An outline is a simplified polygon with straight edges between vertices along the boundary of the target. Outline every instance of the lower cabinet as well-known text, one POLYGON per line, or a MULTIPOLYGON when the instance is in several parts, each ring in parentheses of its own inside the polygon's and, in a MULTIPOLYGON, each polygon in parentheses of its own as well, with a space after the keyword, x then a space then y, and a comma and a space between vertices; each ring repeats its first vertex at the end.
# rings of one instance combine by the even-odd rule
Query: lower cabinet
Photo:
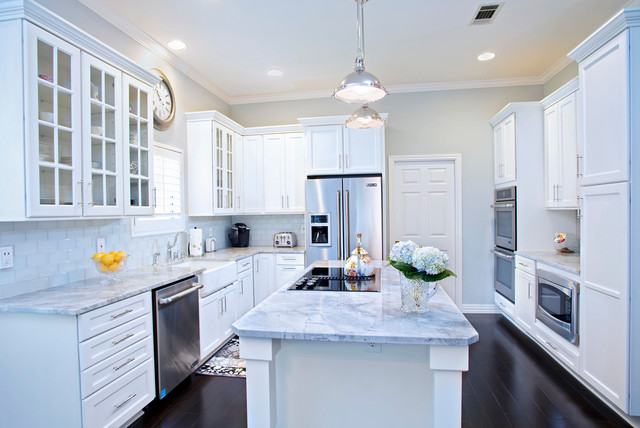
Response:
POLYGON ((220 309, 221 313, 220 318, 220 332, 222 340, 225 341, 233 335, 233 332, 231 328, 232 324, 236 321, 237 317, 238 302, 237 285, 237 281, 221 290, 221 296, 220 309))
POLYGON ((237 262, 238 268, 237 282, 238 298, 238 308, 237 317, 240 318, 254 307, 254 278, 252 257, 248 257, 237 262))
POLYGON ((234 282, 211 294, 200 298, 200 352, 201 362, 205 362, 205 359, 223 343, 233 335, 231 328, 232 323, 237 319, 237 307, 238 303, 237 292, 237 281, 234 282))
POLYGON ((272 293, 276 288, 274 266, 275 268, 275 258, 273 253, 262 253, 257 255, 253 256, 254 264, 254 297, 255 305, 257 305, 272 293))
POLYGON ((536 295, 535 262, 530 260, 516 255, 515 262, 516 267, 515 272, 515 309, 514 313, 516 322, 529 333, 532 333, 535 320, 536 300, 536 295))
POLYGON ((300 277, 305 269, 304 258, 304 254, 275 254, 276 272, 276 279, 275 283, 277 289, 284 285, 288 282, 296 279, 300 277))

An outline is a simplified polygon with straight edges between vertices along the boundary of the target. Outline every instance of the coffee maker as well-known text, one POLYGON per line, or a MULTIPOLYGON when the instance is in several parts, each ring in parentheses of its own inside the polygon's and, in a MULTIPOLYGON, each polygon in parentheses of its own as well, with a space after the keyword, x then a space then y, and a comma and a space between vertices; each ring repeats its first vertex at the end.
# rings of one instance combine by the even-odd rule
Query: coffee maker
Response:
POLYGON ((231 228, 228 236, 230 240, 233 247, 248 247, 249 243, 250 232, 250 228, 246 224, 242 223, 235 223, 231 228))

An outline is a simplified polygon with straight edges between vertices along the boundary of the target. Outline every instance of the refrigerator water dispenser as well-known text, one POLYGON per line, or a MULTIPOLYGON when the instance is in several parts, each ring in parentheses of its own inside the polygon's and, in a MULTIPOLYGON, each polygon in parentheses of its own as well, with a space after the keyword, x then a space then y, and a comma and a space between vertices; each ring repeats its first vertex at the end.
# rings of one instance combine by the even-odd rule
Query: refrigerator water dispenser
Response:
POLYGON ((330 237, 331 237, 330 222, 330 213, 309 213, 309 229, 310 236, 308 241, 310 246, 331 246, 330 237))

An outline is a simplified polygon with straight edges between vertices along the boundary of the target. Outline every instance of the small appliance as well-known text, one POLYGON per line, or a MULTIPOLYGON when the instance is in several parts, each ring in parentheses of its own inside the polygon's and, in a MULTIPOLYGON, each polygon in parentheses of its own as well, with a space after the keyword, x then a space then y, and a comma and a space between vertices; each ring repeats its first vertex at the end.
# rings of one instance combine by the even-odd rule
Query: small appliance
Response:
POLYGON ((212 238, 206 238, 205 241, 205 252, 215 252, 216 250, 216 242, 215 238, 211 237, 212 238))
POLYGON ((235 223, 231 228, 228 236, 230 240, 233 247, 248 247, 249 243, 250 232, 250 228, 246 224, 242 223, 235 223))
POLYGON ((345 274, 343 268, 331 268, 320 267, 312 269, 295 282, 288 290, 338 291, 367 292, 380 292, 380 269, 376 267, 374 276, 349 276, 345 274))
POLYGON ((541 269, 537 269, 537 298, 536 319, 544 324, 571 343, 577 345, 579 344, 578 323, 578 304, 579 284, 576 282, 541 269))
POLYGON ((291 248, 296 246, 297 242, 296 235, 292 232, 279 232, 274 235, 274 239, 273 244, 274 248, 287 247, 291 248))

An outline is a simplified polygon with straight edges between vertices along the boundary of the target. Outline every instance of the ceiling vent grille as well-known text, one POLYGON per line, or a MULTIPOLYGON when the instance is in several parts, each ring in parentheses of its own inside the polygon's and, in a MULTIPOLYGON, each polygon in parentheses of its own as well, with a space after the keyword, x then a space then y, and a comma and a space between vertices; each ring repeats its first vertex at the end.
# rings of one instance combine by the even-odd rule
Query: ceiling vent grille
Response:
POLYGON ((478 9, 473 20, 472 19, 471 25, 480 25, 487 24, 491 23, 494 19, 496 14, 503 4, 504 3, 481 5, 478 9))

